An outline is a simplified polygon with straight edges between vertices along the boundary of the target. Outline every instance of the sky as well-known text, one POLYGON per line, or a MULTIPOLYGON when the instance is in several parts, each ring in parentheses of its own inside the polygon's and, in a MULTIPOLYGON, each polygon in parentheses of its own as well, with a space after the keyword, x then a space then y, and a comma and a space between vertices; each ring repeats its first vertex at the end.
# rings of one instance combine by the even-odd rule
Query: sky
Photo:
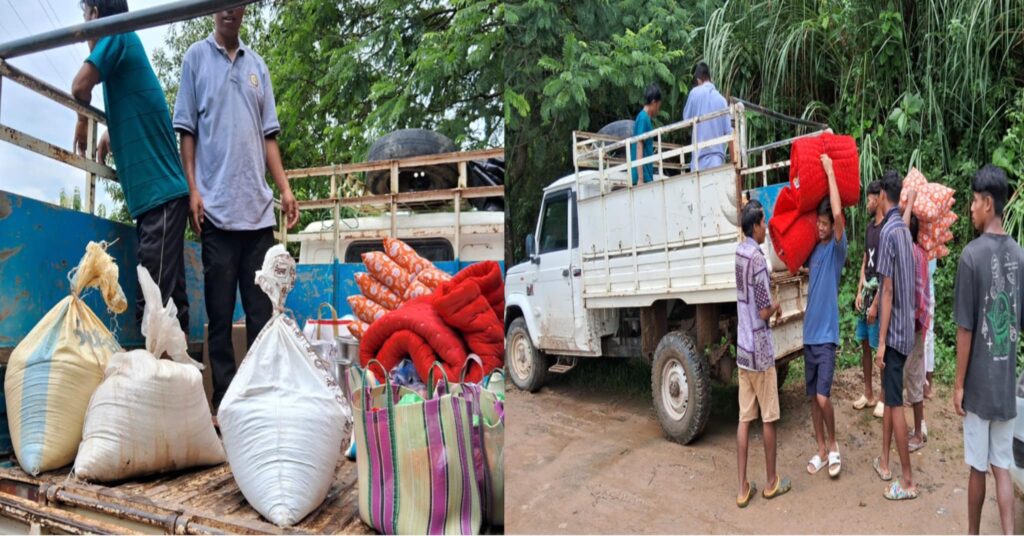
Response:
MULTIPOLYGON (((70 196, 76 186, 84 193, 86 181, 84 171, 4 142, 0 142, 0 190, 56 204, 62 187, 70 196)), ((0 123, 70 151, 77 117, 74 112, 4 78, 0 92, 0 123)), ((0 0, 0 43, 84 22, 78 0, 0 0)), ((88 53, 88 44, 80 43, 12 59, 9 63, 27 73, 70 93, 71 82, 88 53)), ((137 32, 151 60, 156 49, 163 46, 167 25, 137 32)), ((97 179, 97 203, 106 205, 108 214, 113 212, 113 203, 106 190, 110 181, 97 179)), ((168 3, 168 0, 128 0, 129 10, 138 10, 168 3)), ((103 110, 102 86, 98 85, 94 91, 92 105, 103 110)))

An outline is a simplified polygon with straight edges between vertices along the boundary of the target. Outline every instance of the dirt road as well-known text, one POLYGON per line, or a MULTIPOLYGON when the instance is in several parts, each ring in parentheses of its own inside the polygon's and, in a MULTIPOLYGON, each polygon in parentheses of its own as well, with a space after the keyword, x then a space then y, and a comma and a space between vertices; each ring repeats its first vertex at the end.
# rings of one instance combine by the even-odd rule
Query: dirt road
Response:
MULTIPOLYGON (((839 372, 833 392, 843 465, 842 475, 831 481, 825 471, 809 476, 804 467, 816 449, 802 383, 790 380, 781 392, 782 418, 778 434, 778 470, 793 481, 793 491, 769 502, 758 495, 743 511, 735 506, 736 482, 735 434, 737 418, 736 386, 715 390, 713 414, 702 438, 686 447, 665 440, 652 411, 650 399, 639 394, 623 395, 620 388, 596 387, 570 375, 589 373, 576 369, 533 395, 512 389, 509 394, 506 462, 506 533, 966 533, 966 489, 968 470, 963 461, 960 422, 951 409, 946 388, 925 405, 930 438, 927 447, 912 455, 912 467, 922 496, 910 502, 888 502, 882 495, 885 484, 877 478, 870 464, 881 448, 881 420, 851 408, 860 377, 853 369, 839 372)), ((764 458, 759 424, 752 430, 748 476, 761 489, 764 484, 764 458)), ((990 476, 981 529, 983 534, 1000 532, 994 486, 990 476)), ((1024 505, 1017 503, 1017 533, 1024 529, 1024 505)), ((892 467, 898 476, 898 461, 892 467)))

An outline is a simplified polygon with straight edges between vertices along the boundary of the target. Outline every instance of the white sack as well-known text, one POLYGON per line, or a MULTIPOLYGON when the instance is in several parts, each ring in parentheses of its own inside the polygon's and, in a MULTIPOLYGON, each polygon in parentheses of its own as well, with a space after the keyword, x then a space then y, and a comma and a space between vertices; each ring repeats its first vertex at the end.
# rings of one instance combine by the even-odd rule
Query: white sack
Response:
POLYGON ((210 411, 205 397, 199 365, 188 357, 186 337, 178 322, 176 307, 171 300, 161 307, 160 291, 146 269, 140 265, 137 270, 145 301, 142 329, 148 349, 117 353, 111 357, 105 370, 105 378, 91 398, 83 427, 83 437, 75 462, 75 474, 80 478, 95 481, 119 480, 149 474, 224 463, 225 453, 213 427, 210 411), (176 361, 157 359, 166 352, 176 361))
POLYGON ((248 502, 265 517, 278 526, 289 526, 297 523, 323 502, 334 480, 340 459, 347 404, 330 372, 329 364, 317 357, 293 320, 282 312, 284 300, 294 284, 295 264, 283 246, 277 245, 268 250, 262 269, 256 273, 256 281, 272 300, 275 314, 254 341, 224 397, 218 412, 218 416, 227 455, 235 480, 248 502))

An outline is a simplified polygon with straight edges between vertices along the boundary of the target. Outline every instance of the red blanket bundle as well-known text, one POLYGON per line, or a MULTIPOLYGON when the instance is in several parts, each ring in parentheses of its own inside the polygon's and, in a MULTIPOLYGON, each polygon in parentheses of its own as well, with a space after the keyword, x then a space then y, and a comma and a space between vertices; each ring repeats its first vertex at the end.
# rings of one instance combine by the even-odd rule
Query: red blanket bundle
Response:
POLYGON ((817 236, 817 217, 816 212, 808 212, 797 214, 788 228, 781 228, 778 224, 777 209, 769 223, 769 229, 773 246, 778 256, 786 265, 789 272, 796 273, 809 257, 818 241, 817 236))
POLYGON ((790 184, 800 213, 816 210, 819 204, 828 194, 828 183, 821 161, 821 154, 828 154, 832 161, 841 200, 844 207, 859 204, 860 192, 859 158, 856 143, 851 136, 825 133, 818 136, 798 139, 792 143, 790 170, 790 184))
POLYGON ((433 364, 438 361, 452 380, 459 377, 469 353, 477 354, 484 363, 484 371, 475 368, 467 374, 468 381, 481 381, 483 376, 502 366, 504 358, 503 311, 503 281, 499 265, 492 261, 475 264, 459 272, 451 281, 444 283, 432 294, 411 300, 395 311, 389 312, 371 325, 363 336, 360 346, 360 362, 364 368, 372 359, 378 359, 389 371, 406 358, 411 358, 421 379, 426 379, 433 364))

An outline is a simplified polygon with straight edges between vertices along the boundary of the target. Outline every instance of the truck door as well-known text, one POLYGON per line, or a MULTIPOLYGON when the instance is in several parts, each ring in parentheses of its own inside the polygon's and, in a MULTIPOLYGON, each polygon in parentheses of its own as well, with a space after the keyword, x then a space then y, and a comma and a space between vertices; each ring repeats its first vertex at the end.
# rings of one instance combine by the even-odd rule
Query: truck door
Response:
POLYGON ((570 248, 570 207, 571 193, 568 189, 548 193, 543 200, 537 234, 537 257, 539 262, 533 287, 533 295, 539 307, 539 341, 543 350, 575 349, 574 324, 573 269, 570 248))

